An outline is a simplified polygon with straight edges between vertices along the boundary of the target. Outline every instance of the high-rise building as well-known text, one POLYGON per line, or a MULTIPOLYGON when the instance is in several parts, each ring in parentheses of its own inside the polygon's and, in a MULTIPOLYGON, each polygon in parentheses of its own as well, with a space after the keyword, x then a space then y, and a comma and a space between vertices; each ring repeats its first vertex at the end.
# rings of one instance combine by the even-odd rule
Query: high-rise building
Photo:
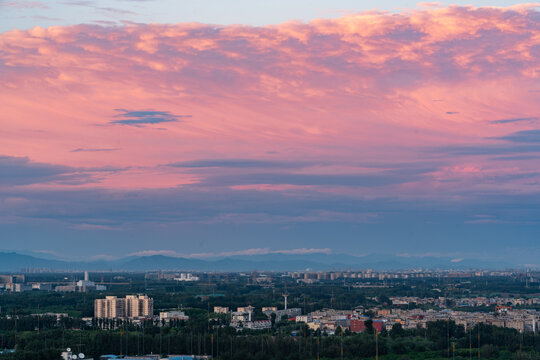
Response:
POLYGON ((149 317, 153 316, 153 299, 145 295, 129 295, 124 298, 118 298, 115 296, 108 296, 104 299, 96 299, 94 305, 94 318, 107 318, 111 319, 116 318, 130 318, 149 317))
POLYGON ((104 299, 96 299, 94 305, 94 318, 108 318, 110 319, 115 318, 123 318, 126 316, 125 305, 125 299, 118 298, 115 296, 108 296, 104 299))
POLYGON ((147 295, 128 295, 125 300, 126 304, 126 317, 131 318, 144 317, 148 317, 153 315, 153 299, 148 297, 147 295))

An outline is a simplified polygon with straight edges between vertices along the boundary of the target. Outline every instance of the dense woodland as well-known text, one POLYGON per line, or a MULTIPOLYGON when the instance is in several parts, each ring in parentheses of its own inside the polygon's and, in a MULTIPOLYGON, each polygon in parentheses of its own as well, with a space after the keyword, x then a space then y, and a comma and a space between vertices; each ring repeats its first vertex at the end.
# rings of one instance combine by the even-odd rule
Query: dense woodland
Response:
POLYGON ((540 359, 540 335, 521 334, 514 330, 484 325, 478 326, 466 332, 463 327, 447 321, 430 322, 426 329, 406 330, 397 325, 389 332, 384 331, 376 335, 372 329, 360 334, 352 334, 347 330, 342 333, 338 330, 336 335, 329 336, 308 330, 305 326, 284 322, 277 323, 275 329, 266 331, 236 332, 233 328, 219 326, 216 321, 208 321, 204 316, 195 316, 187 323, 180 323, 163 327, 148 323, 143 327, 135 327, 125 324, 114 330, 86 329, 80 330, 48 329, 21 331, 1 330, 2 347, 17 349, 14 354, 0 355, 0 359, 54 359, 59 357, 60 351, 68 346, 95 358, 108 353, 133 355, 146 353, 163 354, 209 354, 221 359, 340 359, 343 348, 343 359, 373 358, 377 350, 381 359, 438 359, 449 358, 466 359, 470 357, 490 359, 540 359))

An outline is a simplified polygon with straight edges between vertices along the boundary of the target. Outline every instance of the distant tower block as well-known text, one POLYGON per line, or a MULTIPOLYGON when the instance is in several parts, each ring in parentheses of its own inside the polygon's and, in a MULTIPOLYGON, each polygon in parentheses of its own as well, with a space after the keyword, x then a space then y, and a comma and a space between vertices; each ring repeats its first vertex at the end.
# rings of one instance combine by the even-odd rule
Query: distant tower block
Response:
POLYGON ((84 281, 89 281, 89 275, 88 271, 85 271, 84 274, 84 281))
POLYGON ((288 303, 287 302, 288 294, 283 294, 284 300, 284 309, 287 310, 288 303))

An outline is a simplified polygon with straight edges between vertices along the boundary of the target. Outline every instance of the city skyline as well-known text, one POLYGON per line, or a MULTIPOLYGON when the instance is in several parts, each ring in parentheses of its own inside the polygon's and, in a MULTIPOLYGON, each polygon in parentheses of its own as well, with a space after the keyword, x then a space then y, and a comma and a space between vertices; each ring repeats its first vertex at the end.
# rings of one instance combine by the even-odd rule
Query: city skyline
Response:
POLYGON ((283 11, 235 0, 223 11, 212 1, 175 7, 167 1, 95 1, 0 1, 0 19, 7 20, 0 31, 0 94, 3 109, 0 120, 0 251, 23 251, 77 259, 112 259, 125 256, 159 254, 194 257, 283 253, 384 254, 493 259, 538 266, 540 225, 540 99, 540 15, 537 5, 507 1, 423 3, 385 1, 379 9, 355 6, 350 0, 311 6, 279 3, 283 11), (245 14, 234 10, 246 5, 245 14))

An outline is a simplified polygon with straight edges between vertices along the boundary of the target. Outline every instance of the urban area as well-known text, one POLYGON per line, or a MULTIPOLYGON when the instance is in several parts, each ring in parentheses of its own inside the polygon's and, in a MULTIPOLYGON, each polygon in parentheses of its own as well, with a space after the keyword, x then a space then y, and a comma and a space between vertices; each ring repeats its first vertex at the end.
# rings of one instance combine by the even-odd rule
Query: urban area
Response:
POLYGON ((538 359, 540 351, 540 273, 523 271, 429 271, 421 270, 394 272, 369 271, 213 273, 163 272, 138 273, 82 272, 66 273, 46 271, 42 269, 26 269, 22 273, 0 275, 0 359, 211 359, 402 359, 538 359))

